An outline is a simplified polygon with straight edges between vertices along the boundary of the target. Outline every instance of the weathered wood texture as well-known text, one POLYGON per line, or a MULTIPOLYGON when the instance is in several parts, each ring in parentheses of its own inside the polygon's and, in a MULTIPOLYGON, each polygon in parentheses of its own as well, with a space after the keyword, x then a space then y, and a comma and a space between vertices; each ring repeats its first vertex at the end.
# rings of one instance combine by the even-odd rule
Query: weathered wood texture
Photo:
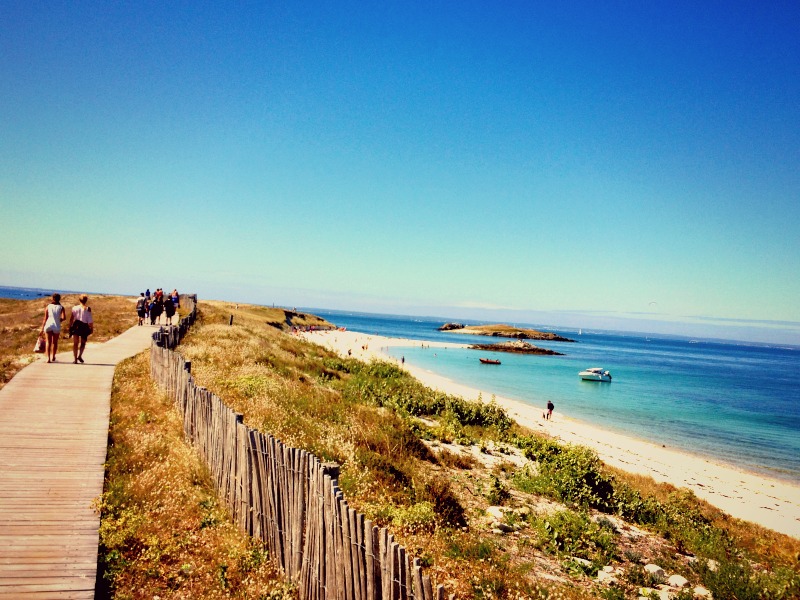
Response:
MULTIPOLYGON (((98 544, 99 515, 92 507, 92 502, 102 494, 109 420, 110 395, 115 365, 120 361, 148 349, 154 329, 149 326, 135 326, 104 344, 88 344, 84 354, 85 364, 73 364, 71 340, 61 340, 57 362, 48 364, 42 359, 21 370, 0 392, 0 598, 94 598, 98 544)), ((132 304, 131 321, 136 322, 132 304)))
POLYGON ((151 373, 154 380, 169 393, 182 415, 186 437, 208 464, 219 494, 230 510, 234 521, 245 531, 263 541, 271 556, 298 587, 302 599, 371 600, 431 600, 445 596, 441 585, 434 589, 429 578, 423 575, 418 561, 411 561, 408 554, 385 528, 379 528, 349 507, 337 484, 338 472, 307 452, 287 446, 273 437, 243 425, 241 414, 234 413, 218 396, 195 384, 188 365, 179 353, 170 350, 181 340, 180 334, 173 340, 154 336, 151 352, 151 373))

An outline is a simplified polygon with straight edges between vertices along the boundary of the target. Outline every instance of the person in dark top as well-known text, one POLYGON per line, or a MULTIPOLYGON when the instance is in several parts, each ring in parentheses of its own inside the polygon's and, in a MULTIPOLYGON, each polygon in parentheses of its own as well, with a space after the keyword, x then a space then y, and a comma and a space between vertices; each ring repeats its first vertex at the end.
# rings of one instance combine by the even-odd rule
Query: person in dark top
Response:
POLYGON ((546 419, 550 420, 553 411, 554 409, 554 405, 551 400, 550 402, 549 399, 547 403, 547 408, 546 419))
POLYGON ((164 308, 164 312, 166 317, 166 325, 172 325, 172 317, 174 316, 176 309, 175 305, 172 301, 171 298, 167 298, 163 304, 164 308))

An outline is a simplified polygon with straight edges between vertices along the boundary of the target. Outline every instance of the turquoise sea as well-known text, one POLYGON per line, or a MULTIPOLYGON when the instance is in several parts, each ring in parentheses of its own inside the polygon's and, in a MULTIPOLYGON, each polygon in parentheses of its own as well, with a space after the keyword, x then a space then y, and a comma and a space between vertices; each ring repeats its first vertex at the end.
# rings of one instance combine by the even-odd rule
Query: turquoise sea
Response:
MULTIPOLYGON (((551 399, 559 413, 606 428, 778 478, 800 483, 800 347, 776 346, 649 336, 640 334, 549 329, 577 342, 536 343, 540 346, 563 352, 566 356, 526 356, 452 348, 390 348, 390 354, 469 386, 495 394, 542 407, 551 399), (581 369, 598 366, 612 371, 613 383, 583 382, 577 375, 581 369), (501 359, 500 366, 479 364, 480 356, 501 359)), ((456 343, 490 342, 494 339, 436 331, 446 321, 438 319, 306 309, 350 330, 385 336, 456 343)), ((515 323, 519 325, 545 330, 540 325, 515 323)))

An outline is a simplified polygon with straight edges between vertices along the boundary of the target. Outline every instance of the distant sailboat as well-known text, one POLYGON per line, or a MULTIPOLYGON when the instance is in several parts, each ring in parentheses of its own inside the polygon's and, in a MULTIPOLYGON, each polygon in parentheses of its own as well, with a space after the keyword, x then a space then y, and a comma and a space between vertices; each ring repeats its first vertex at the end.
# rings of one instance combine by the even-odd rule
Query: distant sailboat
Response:
POLYGON ((582 335, 582 328, 579 328, 578 335, 582 335))

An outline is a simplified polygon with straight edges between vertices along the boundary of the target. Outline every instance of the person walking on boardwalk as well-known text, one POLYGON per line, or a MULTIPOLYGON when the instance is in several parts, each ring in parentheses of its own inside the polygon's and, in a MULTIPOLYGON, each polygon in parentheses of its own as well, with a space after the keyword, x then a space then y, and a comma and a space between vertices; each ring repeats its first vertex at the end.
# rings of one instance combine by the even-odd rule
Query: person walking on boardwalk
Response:
POLYGON ((87 294, 82 294, 79 299, 80 303, 72 308, 69 326, 69 331, 73 338, 73 352, 74 358, 73 363, 85 363, 82 357, 88 336, 93 332, 93 319, 90 307, 87 306, 88 298, 87 294))
POLYGON ((172 325, 172 318, 176 311, 176 307, 171 298, 166 298, 163 305, 164 307, 164 311, 166 319, 166 325, 172 325))
POLYGON ((46 333, 46 343, 47 363, 55 362, 62 322, 66 319, 64 307, 60 304, 61 295, 55 292, 52 296, 52 302, 46 306, 41 332, 46 333))
POLYGON ((136 310, 138 318, 138 325, 142 326, 147 314, 147 301, 145 297, 144 293, 140 293, 140 296, 137 300, 136 306, 136 310))

